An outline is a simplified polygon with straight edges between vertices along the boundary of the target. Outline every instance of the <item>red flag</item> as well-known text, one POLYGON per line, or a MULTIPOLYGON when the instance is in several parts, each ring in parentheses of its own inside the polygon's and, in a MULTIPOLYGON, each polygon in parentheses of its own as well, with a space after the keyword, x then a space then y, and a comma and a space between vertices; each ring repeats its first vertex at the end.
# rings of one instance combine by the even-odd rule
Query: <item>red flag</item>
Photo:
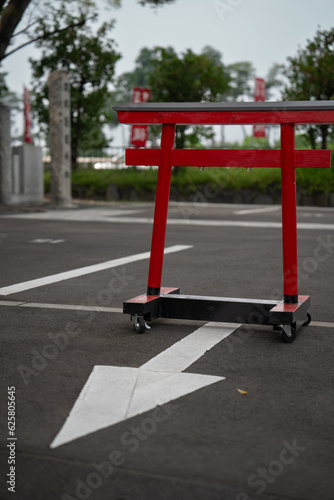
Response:
MULTIPOLYGON (((146 142, 147 138, 147 129, 148 129, 147 125, 133 125, 131 135, 131 142, 134 146, 139 147, 145 147, 146 142)), ((133 103, 140 103, 149 101, 150 97, 150 89, 136 87, 133 89, 132 100, 133 103)))
MULTIPOLYGON (((255 78, 255 82, 254 99, 255 102, 264 102, 266 99, 266 89, 265 80, 260 78, 255 78)), ((265 125, 261 125, 257 124, 258 125, 253 125, 253 136, 256 137, 266 137, 266 132, 265 125)))
POLYGON ((24 142, 27 143, 33 143, 32 133, 31 132, 32 122, 31 115, 30 98, 28 89, 24 86, 24 142))

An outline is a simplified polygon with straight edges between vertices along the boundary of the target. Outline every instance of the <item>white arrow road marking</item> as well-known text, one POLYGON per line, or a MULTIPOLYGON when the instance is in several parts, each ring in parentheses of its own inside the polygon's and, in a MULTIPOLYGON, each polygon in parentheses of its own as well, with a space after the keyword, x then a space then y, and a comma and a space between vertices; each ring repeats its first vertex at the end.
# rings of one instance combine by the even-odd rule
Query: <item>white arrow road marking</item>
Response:
POLYGON ((236 330, 240 325, 223 323, 208 323, 147 362, 138 368, 110 366, 95 366, 64 424, 49 447, 54 448, 84 436, 128 419, 219 381, 225 380, 225 377, 187 373, 182 372, 213 347, 236 330))

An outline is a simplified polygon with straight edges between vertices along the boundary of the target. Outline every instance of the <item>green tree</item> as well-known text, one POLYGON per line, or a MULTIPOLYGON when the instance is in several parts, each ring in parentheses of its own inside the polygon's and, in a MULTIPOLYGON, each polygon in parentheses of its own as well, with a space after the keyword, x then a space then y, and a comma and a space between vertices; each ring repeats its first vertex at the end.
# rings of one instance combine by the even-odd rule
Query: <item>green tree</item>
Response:
MULTIPOLYGON (((0 0, 0 61, 1 61, 22 48, 35 42, 52 37, 55 34, 66 29, 84 25, 89 19, 82 17, 77 21, 77 24, 71 24, 55 30, 45 31, 35 36, 33 26, 45 17, 49 16, 51 12, 58 9, 62 0, 54 0, 52 3, 48 0, 39 1, 37 0, 0 0), (19 25, 20 31, 16 30, 19 25)), ((83 0, 83 2, 78 2, 78 4, 82 3, 87 4, 89 0, 83 0)))
POLYGON ((148 5, 149 5, 152 7, 158 7, 167 4, 175 3, 176 0, 139 0, 139 2, 138 3, 143 6, 148 5))
MULTIPOLYGON (((247 97, 253 99, 254 95, 254 82, 256 74, 256 71, 252 63, 248 61, 243 61, 234 63, 227 66, 227 71, 229 72, 230 80, 230 88, 227 97, 228 100, 236 101, 241 98, 242 100, 247 97)), ((284 66, 280 64, 274 63, 269 70, 265 78, 266 86, 266 100, 269 100, 272 96, 272 91, 274 88, 279 89, 283 84, 282 77, 284 66)))
POLYGON ((0 61, 4 59, 6 51, 9 45, 15 31, 31 1, 32 0, 0 0, 0 61))
POLYGON ((11 111, 12 135, 12 139, 17 140, 22 140, 22 135, 19 135, 17 129, 13 131, 13 126, 17 117, 18 112, 22 113, 23 103, 21 98, 14 92, 10 91, 6 83, 5 78, 8 73, 0 72, 0 103, 1 103, 9 107, 11 111))
POLYGON ((213 58, 206 53, 196 54, 189 49, 179 57, 172 47, 163 48, 157 47, 151 52, 154 58, 153 63, 153 68, 150 72, 149 77, 149 84, 155 101, 166 102, 190 102, 213 101, 220 99, 223 94, 227 91, 229 79, 222 64, 218 64, 213 58))
MULTIPOLYGON (((283 97, 286 100, 334 100, 334 27, 329 30, 318 30, 313 40, 308 40, 305 48, 299 48, 296 56, 288 58, 288 64, 285 70, 285 74, 289 81, 288 85, 284 88, 283 97)), ((326 150, 328 137, 333 127, 326 125, 306 127, 313 150, 316 148, 316 139, 321 136, 321 148, 326 150)))
POLYGON ((5 77, 6 77, 6 73, 2 72, 0 72, 0 101, 1 103, 4 97, 7 93, 8 92, 8 88, 6 84, 5 77))
MULTIPOLYGON (((172 47, 156 47, 152 49, 144 48, 140 51, 133 71, 122 74, 117 80, 113 97, 114 102, 131 102, 132 89, 137 86, 151 88, 151 101, 160 102, 196 102, 222 100, 224 95, 228 88, 229 77, 221 59, 221 54, 211 47, 204 47, 202 54, 195 54, 189 49, 179 57, 172 47)), ((207 127, 194 127, 178 126, 176 133, 176 147, 182 148, 186 145, 193 146, 199 144, 199 136, 209 139, 213 137, 212 129, 207 127)), ((150 127, 150 136, 154 141, 154 137, 158 132, 157 127, 150 127)))
MULTIPOLYGON (((135 67, 133 71, 124 73, 119 76, 116 81, 114 90, 109 101, 109 108, 112 116, 111 123, 112 126, 118 126, 119 123, 117 113, 111 109, 115 102, 131 102, 132 98, 132 92, 134 87, 149 88, 149 73, 154 70, 154 66, 155 62, 153 53, 155 49, 142 48, 135 62, 135 67)), ((148 138, 154 146, 156 146, 156 142, 160 134, 160 126, 150 126, 148 129, 148 138)))
POLYGON ((283 80, 284 72, 284 65, 276 63, 274 63, 269 69, 265 79, 266 85, 266 100, 270 100, 273 96, 273 90, 275 89, 279 91, 284 84, 283 80))
MULTIPOLYGON (((33 90, 32 107, 45 134, 47 135, 49 119, 48 108, 48 92, 47 81, 50 72, 57 69, 65 71, 69 76, 71 87, 71 130, 72 164, 75 165, 77 157, 80 151, 94 148, 100 149, 106 146, 107 142, 103 130, 104 125, 110 121, 107 104, 110 93, 109 87, 113 77, 115 65, 120 56, 114 49, 114 43, 110 36, 113 22, 104 23, 94 32, 91 26, 71 28, 59 32, 50 39, 42 40, 37 43, 42 52, 40 59, 36 60, 30 59, 33 72, 33 90)), ((94 5, 89 2, 80 2, 79 7, 76 2, 72 2, 73 8, 69 8, 69 1, 64 0, 58 10, 53 10, 51 15, 38 22, 36 29, 36 34, 54 30, 60 30, 62 26, 66 26, 77 23, 78 19, 90 17, 94 12, 94 5)))
POLYGON ((253 97, 253 93, 255 73, 255 69, 251 62, 246 61, 242 61, 227 65, 227 69, 230 79, 230 85, 227 96, 228 100, 236 101, 241 96, 242 100, 246 97, 253 97))
MULTIPOLYGON (((217 62, 217 59, 208 54, 207 46, 201 54, 195 54, 189 49, 180 56, 177 55, 173 48, 169 47, 165 48, 157 47, 152 51, 153 61, 153 65, 148 77, 149 85, 152 92, 152 96, 151 100, 161 102, 191 102, 214 101, 221 100, 229 87, 229 78, 221 61, 217 62)), ((186 139, 186 133, 188 126, 178 126, 176 133, 176 148, 184 148, 186 139)))
MULTIPOLYGON (((138 87, 147 88, 149 85, 149 76, 152 71, 154 71, 155 65, 155 49, 142 48, 138 56, 135 61, 135 67, 133 71, 121 74, 116 80, 114 86, 115 88, 113 92, 111 106, 113 105, 113 102, 130 102, 132 98, 132 91, 134 87, 138 87)), ((115 122, 117 125, 117 115, 115 112, 115 122)))
POLYGON ((241 146, 242 148, 251 149, 270 149, 271 147, 269 141, 267 137, 260 137, 246 136, 243 141, 242 145, 241 146))
MULTIPOLYGON (((41 1, 37 0, 0 0, 0 61, 4 59, 14 52, 25 46, 42 39, 47 39, 51 37, 55 34, 53 30, 45 32, 37 37, 31 35, 31 27, 53 9, 58 9, 60 0, 53 0, 53 2, 46 0, 41 1), (24 34, 30 39, 24 43, 19 44, 8 50, 14 38, 19 34, 24 34), (17 27, 21 28, 18 33, 17 27)), ((157 7, 175 2, 177 0, 138 0, 138 3, 143 6, 148 5, 152 7, 157 7)), ((106 3, 113 7, 121 7, 121 0, 105 0, 106 3)), ((87 19, 80 19, 80 25, 85 23, 87 19)), ((78 1, 79 5, 82 2, 78 1)))

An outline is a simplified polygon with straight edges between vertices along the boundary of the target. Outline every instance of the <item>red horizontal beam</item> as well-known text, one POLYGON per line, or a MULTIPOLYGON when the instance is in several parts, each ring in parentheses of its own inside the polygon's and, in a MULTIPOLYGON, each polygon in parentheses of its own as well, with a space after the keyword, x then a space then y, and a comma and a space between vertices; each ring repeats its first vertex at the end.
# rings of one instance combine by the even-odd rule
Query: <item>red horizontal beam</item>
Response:
POLYGON ((181 166, 210 167, 214 166, 219 167, 253 167, 257 166, 262 167, 280 167, 280 150, 227 150, 229 149, 211 150, 182 149, 172 151, 171 159, 172 165, 181 166))
POLYGON ((296 168, 331 168, 331 150, 295 150, 295 164, 296 168))
MULTIPOLYGON (((242 167, 246 168, 261 167, 281 168, 281 150, 239 150, 217 149, 174 149, 171 153, 171 166, 217 167, 242 167)), ((330 168, 331 164, 331 150, 295 150, 295 164, 296 168, 330 168)), ((126 149, 126 165, 136 165, 159 166, 161 149, 131 149, 126 149)))
POLYGON ((161 149, 151 148, 153 149, 139 149, 127 148, 125 151, 125 164, 130 166, 133 165, 158 166, 160 161, 160 157, 161 149))
POLYGON ((299 111, 265 110, 263 111, 171 111, 118 111, 118 118, 120 123, 133 124, 162 124, 166 123, 177 124, 263 124, 300 123, 298 124, 314 123, 321 124, 334 123, 334 110, 317 110, 309 111, 305 110, 299 111))

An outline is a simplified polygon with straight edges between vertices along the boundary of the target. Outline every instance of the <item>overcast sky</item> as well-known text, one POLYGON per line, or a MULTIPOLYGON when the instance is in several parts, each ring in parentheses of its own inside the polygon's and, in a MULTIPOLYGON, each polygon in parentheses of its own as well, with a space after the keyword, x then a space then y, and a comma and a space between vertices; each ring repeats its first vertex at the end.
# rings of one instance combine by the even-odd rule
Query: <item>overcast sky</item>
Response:
POLYGON ((131 70, 134 61, 141 47, 165 46, 171 45, 179 52, 189 48, 198 53, 207 44, 222 52, 224 64, 245 60, 253 62, 259 77, 264 77, 273 62, 284 63, 288 55, 294 55, 299 46, 304 46, 307 39, 313 37, 318 27, 328 29, 334 26, 334 0, 178 0, 173 4, 156 10, 140 7, 135 0, 123 0, 123 7, 113 15, 117 20, 114 35, 124 59, 118 63, 118 71, 131 70))
MULTIPOLYGON (((115 10, 104 11, 105 1, 96 0, 101 9, 101 20, 114 18, 116 22, 113 32, 113 37, 117 43, 117 49, 122 55, 122 59, 116 65, 116 74, 133 70, 135 60, 142 47, 171 46, 179 53, 189 48, 198 53, 208 44, 221 52, 225 64, 241 61, 252 61, 258 77, 264 77, 273 63, 286 63, 287 56, 295 56, 299 46, 304 47, 308 38, 313 38, 318 27, 328 29, 334 26, 334 0, 177 0, 174 4, 155 9, 140 6, 136 0, 122 0, 122 8, 115 10)), ((4 69, 8 72, 7 83, 11 89, 21 93, 24 84, 30 86, 30 73, 28 57, 38 55, 37 51, 31 47, 10 56, 3 64, 4 69)))

